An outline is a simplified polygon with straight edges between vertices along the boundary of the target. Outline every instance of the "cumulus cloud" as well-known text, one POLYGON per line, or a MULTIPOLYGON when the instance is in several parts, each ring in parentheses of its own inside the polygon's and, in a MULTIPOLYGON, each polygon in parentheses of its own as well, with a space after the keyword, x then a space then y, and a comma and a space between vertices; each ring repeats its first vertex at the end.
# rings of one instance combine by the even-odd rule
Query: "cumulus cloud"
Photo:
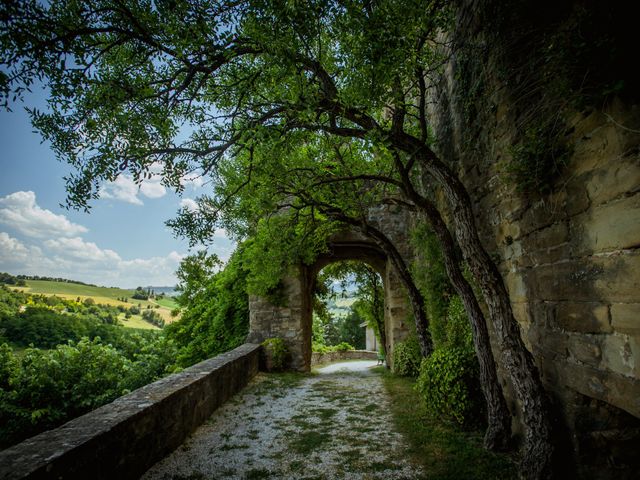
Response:
POLYGON ((72 259, 96 262, 112 262, 116 263, 121 261, 120 256, 112 250, 106 249, 101 249, 94 243, 85 241, 78 236, 73 238, 68 238, 52 239, 44 241, 44 246, 52 253, 63 256, 68 259, 72 259))
POLYGON ((160 182, 160 177, 154 177, 143 181, 140 185, 136 184, 130 176, 125 175, 121 175, 112 182, 108 182, 102 186, 100 194, 101 198, 113 199, 136 205, 144 205, 143 201, 139 197, 140 194, 151 199, 161 198, 167 193, 166 189, 160 182))
MULTIPOLYGON (((174 250, 167 254, 144 258, 124 258, 117 252, 85 239, 80 235, 88 230, 85 227, 71 223, 64 215, 56 215, 37 206, 34 192, 17 192, 0 200, 0 221, 11 225, 19 234, 17 239, 5 231, 0 231, 0 271, 7 271, 14 274, 26 274, 68 278, 101 285, 110 285, 130 288, 135 286, 158 285, 174 285, 177 281, 175 273, 185 255, 174 250), (20 212, 24 216, 23 220, 18 219, 16 212, 20 212)), ((225 229, 218 229, 213 233, 217 240, 212 248, 224 262, 228 259, 235 246, 227 237, 225 229)), ((196 201, 189 199, 183 199, 183 206, 188 204, 196 201)))
POLYGON ((186 209, 190 211, 195 212, 199 210, 199 207, 196 201, 192 199, 188 198, 184 198, 180 200, 180 207, 186 209))
POLYGON ((200 188, 205 184, 205 180, 202 174, 198 173, 192 173, 184 176, 181 180, 182 185, 186 187, 190 187, 194 189, 200 188))
POLYGON ((43 238, 50 237, 62 237, 75 236, 88 231, 86 227, 70 222, 65 216, 55 214, 49 210, 43 209, 36 204, 36 194, 32 191, 18 191, 0 199, 0 223, 9 227, 29 237, 43 238))
POLYGON ((4 232, 0 232, 0 271, 9 271, 15 274, 26 274, 68 278, 101 285, 114 285, 131 288, 140 285, 174 285, 176 281, 175 272, 184 256, 175 250, 164 256, 158 256, 146 258, 124 259, 115 251, 101 248, 93 242, 88 242, 78 237, 51 239, 42 242, 42 248, 26 244, 4 232))

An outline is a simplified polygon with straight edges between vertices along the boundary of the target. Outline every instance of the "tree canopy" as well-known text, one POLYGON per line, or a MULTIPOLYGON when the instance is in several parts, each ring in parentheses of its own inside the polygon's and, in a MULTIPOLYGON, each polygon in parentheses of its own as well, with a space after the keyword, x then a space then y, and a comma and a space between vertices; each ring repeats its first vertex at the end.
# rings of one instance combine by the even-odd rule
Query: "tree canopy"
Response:
MULTIPOLYGON (((214 192, 199 199, 198 209, 184 210, 171 226, 195 241, 209 241, 215 225, 223 225, 239 238, 255 235, 258 245, 269 246, 279 242, 282 262, 268 262, 282 269, 293 252, 303 259, 319 251, 336 222, 355 225, 385 245, 401 270, 401 262, 381 233, 366 222, 369 206, 392 202, 419 211, 431 224, 445 250, 449 276, 456 277, 455 288, 467 294, 465 305, 476 325, 484 322, 473 293, 462 276, 452 246, 455 238, 486 301, 504 361, 520 401, 528 405, 524 412, 525 433, 523 469, 531 478, 549 475, 552 449, 546 397, 532 358, 522 341, 500 273, 480 242, 468 193, 458 178, 435 152, 427 108, 431 75, 439 73, 447 59, 444 34, 452 18, 450 2, 434 0, 308 0, 304 1, 266 0, 232 1, 55 0, 44 4, 38 0, 3 3, 0 12, 0 102, 6 106, 37 81, 45 81, 50 93, 48 111, 31 111, 32 121, 59 156, 75 168, 67 179, 68 207, 88 209, 103 183, 127 172, 137 181, 159 174, 164 184, 181 192, 186 178, 197 174, 213 181, 214 192), (449 231, 425 181, 438 185, 451 212, 449 231)), ((418 330, 424 355, 430 351, 427 330, 418 330)), ((415 313, 422 309, 420 293, 411 297, 415 313)), ((407 285, 412 280, 405 265, 407 285)))

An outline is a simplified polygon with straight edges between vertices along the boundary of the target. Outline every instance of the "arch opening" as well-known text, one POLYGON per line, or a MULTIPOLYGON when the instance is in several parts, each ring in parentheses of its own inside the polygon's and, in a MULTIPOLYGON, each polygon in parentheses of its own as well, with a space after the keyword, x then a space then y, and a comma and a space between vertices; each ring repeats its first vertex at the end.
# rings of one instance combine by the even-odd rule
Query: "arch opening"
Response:
POLYGON ((376 351, 384 352, 385 335, 384 324, 384 284, 382 274, 366 261, 340 260, 323 267, 316 275, 314 281, 312 305, 312 332, 311 345, 313 353, 326 353, 332 351, 343 351, 348 349, 376 351))
POLYGON ((275 306, 266 299, 254 296, 250 298, 250 332, 247 341, 259 343, 268 338, 279 337, 284 339, 291 353, 291 369, 309 372, 311 365, 313 328, 313 310, 317 276, 325 267, 338 262, 359 262, 367 265, 380 276, 383 290, 383 346, 388 363, 391 363, 394 343, 405 339, 413 327, 413 322, 405 288, 398 274, 381 248, 368 239, 351 231, 345 231, 331 240, 327 251, 316 258, 312 265, 298 265, 282 281, 285 304, 275 306))

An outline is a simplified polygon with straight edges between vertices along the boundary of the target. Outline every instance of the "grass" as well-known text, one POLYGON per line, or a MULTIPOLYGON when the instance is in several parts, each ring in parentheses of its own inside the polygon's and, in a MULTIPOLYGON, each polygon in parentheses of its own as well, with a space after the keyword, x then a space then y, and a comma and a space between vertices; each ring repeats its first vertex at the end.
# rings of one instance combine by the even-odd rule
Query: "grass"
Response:
POLYGON ((140 315, 132 315, 129 319, 125 318, 125 314, 118 315, 118 320, 121 325, 125 327, 130 328, 149 330, 160 330, 160 328, 156 326, 151 324, 143 319, 140 315))
POLYGON ((302 431, 289 441, 289 447, 298 454, 307 455, 315 451, 321 450, 324 445, 332 441, 333 435, 329 433, 325 432, 311 430, 309 431, 302 431))
MULTIPOLYGON (((130 307, 139 305, 141 309, 146 309, 150 305, 163 319, 166 323, 170 323, 178 318, 171 316, 171 311, 178 306, 174 299, 167 297, 156 300, 144 300, 132 299, 133 290, 129 290, 112 287, 100 287, 61 282, 38 280, 26 280, 26 287, 11 287, 25 293, 32 294, 53 295, 70 300, 75 300, 79 297, 82 302, 87 298, 91 298, 98 304, 130 307), (127 298, 129 302, 123 302, 118 298, 127 298)), ((144 321, 137 315, 128 320, 120 319, 124 327, 146 329, 156 329, 158 328, 144 321)))
POLYGON ((508 480, 517 478, 517 470, 512 460, 506 455, 495 454, 485 450, 482 445, 482 434, 478 432, 464 432, 428 415, 421 399, 413 387, 414 381, 403 377, 397 377, 382 367, 377 370, 382 374, 385 387, 392 399, 391 410, 397 427, 409 444, 407 454, 412 461, 423 466, 426 478, 430 480, 452 480, 463 479, 472 480, 493 479, 508 480))

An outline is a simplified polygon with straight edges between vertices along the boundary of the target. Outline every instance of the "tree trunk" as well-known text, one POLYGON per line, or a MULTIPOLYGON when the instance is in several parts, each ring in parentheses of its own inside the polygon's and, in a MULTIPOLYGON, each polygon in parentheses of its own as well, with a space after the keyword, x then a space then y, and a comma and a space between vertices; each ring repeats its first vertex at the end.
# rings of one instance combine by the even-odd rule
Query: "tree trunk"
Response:
POLYGON ((549 401, 531 354, 526 348, 520 335, 519 327, 513 315, 509 296, 499 271, 483 247, 477 232, 470 198, 463 184, 437 156, 434 152, 416 138, 406 134, 394 136, 395 147, 418 159, 426 170, 441 186, 447 200, 452 208, 452 219, 457 239, 466 260, 485 298, 491 321, 493 322, 505 369, 509 374, 522 409, 525 433, 520 471, 523 477, 529 479, 548 479, 553 477, 552 459, 554 450, 552 438, 549 401))
POLYGON ((429 324, 424 305, 424 301, 419 291, 403 258, 391 241, 387 237, 384 233, 368 224, 359 220, 335 211, 325 211, 325 213, 340 221, 352 225, 357 228, 365 235, 375 240, 390 260, 398 272, 408 292, 409 297, 414 315, 416 328, 416 332, 421 351, 422 357, 428 357, 433 351, 433 345, 431 336, 429 330, 429 324))
POLYGON ((479 362, 480 382, 487 406, 487 428, 484 439, 484 444, 487 449, 495 451, 504 451, 509 448, 511 435, 511 418, 497 374, 496 366, 491 348, 489 336, 484 316, 471 286, 464 277, 456 257, 454 240, 439 212, 432 203, 423 198, 416 198, 418 205, 426 214, 427 218, 433 229, 442 249, 446 269, 449 279, 461 298, 471 324, 475 351, 479 362))

